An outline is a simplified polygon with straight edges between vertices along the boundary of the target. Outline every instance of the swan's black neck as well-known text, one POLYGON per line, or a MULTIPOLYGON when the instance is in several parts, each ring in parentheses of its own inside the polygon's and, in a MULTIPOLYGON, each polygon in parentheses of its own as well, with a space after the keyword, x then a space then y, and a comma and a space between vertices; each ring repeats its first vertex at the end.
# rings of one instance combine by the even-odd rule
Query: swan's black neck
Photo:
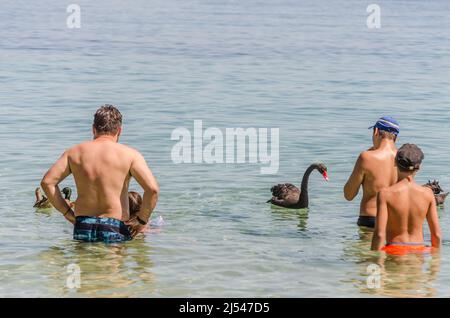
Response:
POLYGON ((310 165, 303 175, 301 186, 301 191, 298 202, 297 204, 298 208, 306 208, 309 206, 308 185, 309 178, 311 173, 316 169, 318 169, 318 165, 315 163, 311 165, 310 165))
POLYGON ((62 191, 64 195, 64 197, 65 199, 70 201, 72 193, 72 190, 69 188, 64 188, 62 191))

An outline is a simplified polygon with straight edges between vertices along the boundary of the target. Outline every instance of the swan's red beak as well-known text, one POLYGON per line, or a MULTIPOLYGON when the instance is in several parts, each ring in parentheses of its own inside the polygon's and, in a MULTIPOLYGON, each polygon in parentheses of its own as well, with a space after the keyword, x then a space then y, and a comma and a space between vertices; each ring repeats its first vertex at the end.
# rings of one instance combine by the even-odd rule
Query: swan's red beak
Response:
POLYGON ((329 181, 329 179, 327 171, 324 171, 322 174, 324 179, 327 181, 329 181))

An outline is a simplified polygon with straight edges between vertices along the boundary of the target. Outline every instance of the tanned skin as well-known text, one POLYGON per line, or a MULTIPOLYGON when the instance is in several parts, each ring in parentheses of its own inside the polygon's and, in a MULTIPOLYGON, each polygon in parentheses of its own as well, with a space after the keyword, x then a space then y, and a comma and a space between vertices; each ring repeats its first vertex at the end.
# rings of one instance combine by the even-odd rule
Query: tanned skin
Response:
POLYGON ((53 206, 64 215, 67 220, 75 224, 75 216, 85 216, 106 217, 125 221, 130 227, 132 237, 145 229, 145 225, 141 225, 136 217, 147 222, 156 205, 160 188, 156 180, 143 157, 137 150, 118 143, 121 132, 121 127, 115 135, 105 134, 98 134, 93 126, 94 140, 85 142, 68 149, 48 171, 42 179, 41 186, 53 206), (131 177, 135 178, 144 191, 142 206, 139 212, 130 219, 129 212, 128 188, 131 177), (76 208, 75 213, 63 198, 57 185, 72 173, 76 184, 78 197, 74 203, 76 208))
POLYGON ((424 241, 423 236, 423 221, 427 219, 431 235, 432 248, 440 248, 441 242, 441 233, 434 194, 430 188, 424 187, 415 183, 414 178, 415 172, 405 172, 399 171, 399 182, 394 185, 379 192, 377 199, 378 205, 376 221, 371 249, 374 250, 379 250, 387 243, 421 243, 424 241))
POLYGON ((371 216, 375 217, 377 213, 377 195, 380 190, 396 183, 398 177, 395 165, 395 158, 397 151, 395 144, 396 139, 385 138, 376 127, 373 134, 373 147, 368 150, 361 153, 356 163, 352 173, 344 187, 344 196, 348 201, 352 201, 357 195, 361 186, 363 189, 363 196, 360 205, 360 216, 371 216))

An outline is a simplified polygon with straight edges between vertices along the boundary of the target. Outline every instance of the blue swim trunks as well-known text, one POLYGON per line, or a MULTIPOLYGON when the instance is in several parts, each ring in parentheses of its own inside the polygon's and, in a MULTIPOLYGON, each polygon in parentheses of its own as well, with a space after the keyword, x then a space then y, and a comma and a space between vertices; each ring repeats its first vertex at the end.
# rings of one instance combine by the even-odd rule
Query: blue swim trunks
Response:
POLYGON ((128 226, 122 221, 116 219, 103 217, 77 216, 73 236, 74 239, 86 242, 101 242, 110 243, 127 241, 132 239, 128 226))

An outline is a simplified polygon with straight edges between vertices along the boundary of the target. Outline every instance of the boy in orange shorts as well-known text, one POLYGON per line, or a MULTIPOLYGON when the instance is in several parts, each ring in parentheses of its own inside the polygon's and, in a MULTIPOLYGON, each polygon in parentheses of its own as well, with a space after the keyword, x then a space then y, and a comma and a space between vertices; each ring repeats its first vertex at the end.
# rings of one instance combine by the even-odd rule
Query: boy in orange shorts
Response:
POLYGON ((411 252, 423 252, 431 249, 424 244, 423 235, 423 224, 425 219, 427 219, 431 235, 431 244, 433 248, 439 248, 441 244, 441 235, 435 199, 432 190, 417 184, 414 180, 415 175, 419 171, 424 155, 420 148, 413 144, 405 144, 398 151, 395 159, 398 172, 398 182, 391 186, 380 191, 377 197, 377 215, 371 250, 383 250, 391 254, 405 254, 411 252))

